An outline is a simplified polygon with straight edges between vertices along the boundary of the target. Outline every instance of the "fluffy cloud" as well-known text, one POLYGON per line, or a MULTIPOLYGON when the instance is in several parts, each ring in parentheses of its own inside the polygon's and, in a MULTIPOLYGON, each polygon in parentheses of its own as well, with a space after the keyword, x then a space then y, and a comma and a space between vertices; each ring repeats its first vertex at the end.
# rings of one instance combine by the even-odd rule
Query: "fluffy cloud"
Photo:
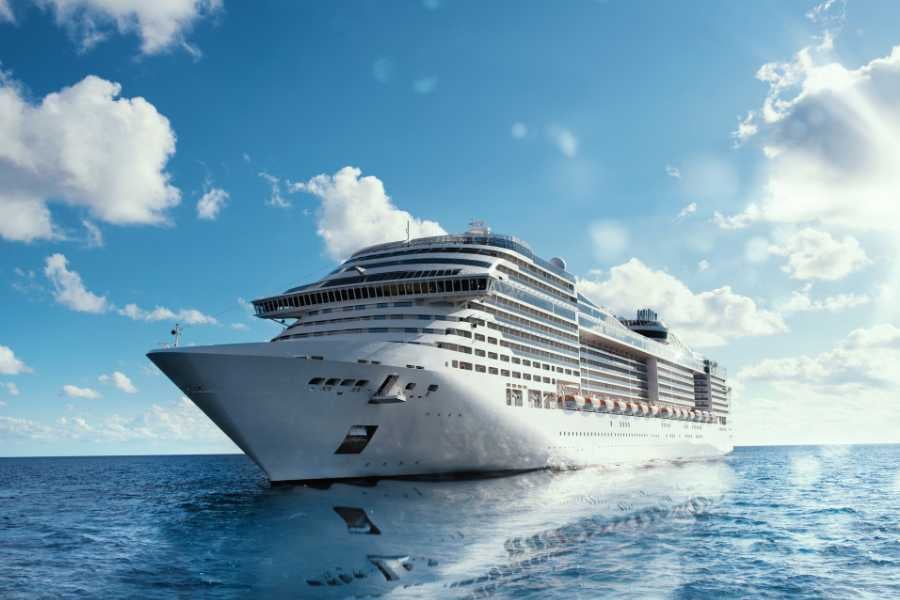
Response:
POLYGON ((63 385, 62 392, 67 396, 73 398, 98 399, 102 397, 97 391, 91 388, 84 387, 84 388, 69 384, 63 385))
POLYGON ((23 373, 31 372, 31 370, 23 361, 16 357, 12 349, 8 346, 0 345, 0 374, 7 375, 15 375, 23 373))
POLYGON ((809 228, 804 228, 790 236, 783 243, 770 246, 769 252, 776 255, 787 257, 788 262, 782 269, 794 279, 807 280, 811 279, 830 280, 841 279, 871 262, 857 240, 848 234, 839 240, 827 232, 809 228))
POLYGON ((79 37, 83 48, 90 48, 107 37, 109 28, 113 28, 122 34, 137 33, 141 39, 141 51, 145 54, 155 54, 179 44, 192 53, 198 52, 183 39, 185 34, 199 18, 218 12, 222 5, 222 0, 54 0, 36 0, 39 4, 50 8, 54 13, 58 24, 67 28, 79 37))
POLYGON ((817 222, 824 225, 866 230, 897 230, 900 223, 900 204, 896 203, 895 190, 900 189, 900 112, 896 108, 900 100, 900 46, 894 48, 888 56, 876 59, 855 69, 849 69, 829 58, 833 37, 827 33, 821 46, 803 48, 790 62, 765 64, 759 70, 756 77, 769 85, 769 92, 762 107, 744 121, 738 133, 739 140, 757 139, 768 161, 765 187, 759 201, 732 220, 723 217, 723 223, 745 223, 758 220, 793 223, 817 222))
POLYGON ((153 310, 147 311, 132 302, 117 310, 118 314, 134 320, 154 322, 159 321, 177 321, 192 325, 213 325, 218 323, 217 319, 198 310, 194 309, 182 309, 175 311, 165 307, 156 306, 153 310))
POLYGON ((170 184, 165 165, 175 151, 175 137, 168 120, 143 98, 118 98, 122 88, 117 84, 92 75, 74 85, 48 95, 35 106, 26 101, 22 90, 7 78, 0 77, 0 237, 15 241, 59 238, 63 235, 53 223, 47 203, 58 201, 85 208, 98 220, 115 224, 161 224, 166 222, 166 210, 180 202, 180 191, 170 184))
POLYGON ((53 285, 54 291, 54 298, 61 304, 79 312, 104 313, 110 308, 105 296, 99 296, 86 289, 79 274, 68 269, 66 256, 58 253, 46 258, 44 273, 53 285))
POLYGON ((739 371, 738 376, 742 381, 792 382, 805 384, 816 388, 819 393, 842 397, 849 391, 879 388, 895 390, 900 381, 900 346, 900 328, 890 324, 881 324, 868 328, 856 329, 829 351, 810 356, 806 355, 785 358, 767 359, 739 371))
POLYGON ((97 314, 113 311, 120 315, 134 320, 154 322, 159 321, 178 321, 192 325, 213 325, 218 323, 214 317, 192 308, 175 311, 166 307, 158 306, 151 310, 145 310, 132 302, 119 309, 105 298, 88 290, 83 282, 79 273, 68 268, 68 261, 64 255, 58 253, 47 257, 44 272, 54 289, 54 298, 61 304, 73 310, 97 314))
POLYGON ((698 208, 697 202, 692 202, 687 205, 678 213, 677 218, 682 219, 696 212, 698 208))
POLYGON ((111 374, 103 374, 98 377, 98 379, 101 383, 114 385, 118 389, 129 394, 134 394, 138 392, 137 388, 133 384, 131 380, 123 372, 116 371, 111 374))
POLYGON ((103 246, 104 242, 102 232, 99 227, 88 219, 82 219, 82 224, 86 232, 85 245, 90 248, 98 248, 103 246))
POLYGON ((563 155, 569 158, 573 158, 577 155, 579 142, 574 133, 570 130, 557 125, 552 125, 548 128, 547 133, 551 141, 559 150, 563 155))
POLYGON ((440 225, 433 221, 417 219, 407 212, 397 208, 385 192, 383 184, 376 176, 362 176, 359 168, 347 166, 332 175, 322 174, 314 177, 307 182, 294 183, 290 191, 304 191, 317 197, 321 201, 317 214, 317 233, 324 240, 327 254, 335 260, 340 260, 364 246, 405 239, 408 224, 410 238, 438 235, 446 233, 440 225))
POLYGON ((724 344, 730 339, 747 336, 763 336, 786 332, 787 328, 781 316, 771 311, 760 308, 751 298, 735 293, 728 285, 709 291, 694 293, 683 282, 664 272, 651 269, 635 257, 627 262, 612 268, 606 280, 578 280, 579 290, 588 297, 622 315, 629 315, 637 308, 646 306, 658 310, 661 316, 679 336, 695 346, 712 346, 724 344))
POLYGON ((0 416, 0 440, 19 439, 51 439, 52 437, 50 428, 30 420, 17 418, 0 416))
POLYGON ((681 178, 681 174, 680 170, 676 167, 671 165, 665 165, 665 171, 668 176, 679 179, 681 178))
POLYGON ((225 191, 219 188, 211 188, 206 191, 197 203, 196 209, 198 218, 206 220, 215 220, 220 212, 224 207, 229 198, 229 194, 225 191))
POLYGON ((6 389, 8 394, 12 396, 20 396, 20 391, 17 385, 13 382, 5 382, 1 384, 6 389))
POLYGON ((698 262, 697 267, 698 271, 701 272, 707 271, 711 266, 710 262, 706 259, 702 259, 698 262))
POLYGON ((870 303, 872 299, 866 294, 844 293, 826 297, 822 299, 813 299, 810 294, 812 285, 807 285, 801 290, 792 292, 790 299, 779 307, 782 312, 816 312, 821 311, 838 312, 870 303))

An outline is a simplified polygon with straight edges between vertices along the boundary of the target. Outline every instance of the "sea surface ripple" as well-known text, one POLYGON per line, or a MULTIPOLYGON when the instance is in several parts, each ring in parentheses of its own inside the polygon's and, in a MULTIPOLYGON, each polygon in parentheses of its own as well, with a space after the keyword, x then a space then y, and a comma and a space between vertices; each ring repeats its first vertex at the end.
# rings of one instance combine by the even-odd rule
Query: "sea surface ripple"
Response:
POLYGON ((367 597, 436 598, 900 598, 900 446, 742 448, 717 461, 537 473, 467 481, 381 481, 371 485, 269 486, 259 470, 243 455, 0 459, 0 598, 72 597, 77 598, 231 598, 235 597, 324 598, 367 597))

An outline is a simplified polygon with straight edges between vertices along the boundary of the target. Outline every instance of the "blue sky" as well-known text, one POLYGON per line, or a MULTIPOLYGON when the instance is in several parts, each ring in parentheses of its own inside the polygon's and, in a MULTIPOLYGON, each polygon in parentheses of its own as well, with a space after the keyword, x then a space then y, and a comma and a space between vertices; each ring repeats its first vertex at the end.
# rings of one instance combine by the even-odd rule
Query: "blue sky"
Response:
POLYGON ((174 319, 187 320, 185 343, 266 340, 276 327, 250 317, 240 299, 260 297, 321 276, 354 246, 394 239, 410 213, 415 232, 464 230, 472 217, 525 239, 543 256, 563 255, 589 296, 622 312, 650 304, 689 342, 728 366, 735 385, 735 424, 738 443, 900 441, 896 248, 900 175, 900 103, 899 6, 894 3, 812 2, 451 2, 246 3, 190 0, 160 6, 123 0, 0 0, 0 299, 7 315, 0 330, 0 455, 218 451, 234 449, 143 356, 166 339, 174 319))

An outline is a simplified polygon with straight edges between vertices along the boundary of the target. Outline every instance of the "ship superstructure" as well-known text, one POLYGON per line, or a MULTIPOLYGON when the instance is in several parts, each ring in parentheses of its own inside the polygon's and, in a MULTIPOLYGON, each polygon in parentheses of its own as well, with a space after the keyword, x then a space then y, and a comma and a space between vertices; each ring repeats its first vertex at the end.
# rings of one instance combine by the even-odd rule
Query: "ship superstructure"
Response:
POLYGON ((525 242, 476 224, 465 233, 382 244, 361 249, 321 280, 252 302, 257 316, 285 323, 286 328, 270 342, 158 350, 148 356, 275 481, 332 478, 506 471, 719 455, 732 450, 726 371, 687 347, 649 310, 640 310, 636 319, 620 318, 581 295, 563 260, 539 258, 525 242))

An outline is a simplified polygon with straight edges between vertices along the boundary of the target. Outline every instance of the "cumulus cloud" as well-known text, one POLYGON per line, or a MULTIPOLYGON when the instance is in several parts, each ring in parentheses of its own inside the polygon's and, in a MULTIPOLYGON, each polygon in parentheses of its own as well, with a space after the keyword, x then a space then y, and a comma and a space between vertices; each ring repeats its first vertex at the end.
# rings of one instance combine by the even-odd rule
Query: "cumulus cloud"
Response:
POLYGON ((667 164, 665 167, 665 171, 667 175, 671 177, 681 179, 681 172, 677 167, 667 164))
POLYGON ((355 167, 346 166, 333 175, 320 174, 305 182, 294 183, 290 191, 302 191, 319 198, 320 204, 316 214, 317 233, 324 240, 327 254, 335 260, 340 260, 364 246, 386 242, 406 239, 407 225, 411 238, 445 234, 445 230, 436 222, 415 218, 411 214, 396 207, 385 191, 383 183, 375 176, 361 176, 361 170, 355 167))
POLYGON ((900 329, 891 324, 879 324, 871 327, 854 330, 830 350, 814 355, 803 355, 794 357, 766 359, 740 370, 738 376, 742 381, 793 382, 811 386, 820 393, 841 397, 849 391, 855 390, 880 388, 894 390, 900 382, 900 369, 895 367, 900 359, 900 329))
POLYGON ((29 104, 18 84, 0 76, 0 237, 14 241, 27 241, 64 237, 53 222, 48 203, 58 202, 86 208, 97 220, 114 224, 162 224, 167 222, 166 211, 180 202, 180 192, 171 183, 165 165, 175 151, 175 137, 168 120, 143 98, 119 98, 121 85, 91 75, 74 85, 47 95, 37 104, 29 104))
POLYGON ((569 158, 573 158, 577 156, 579 143, 577 138, 571 130, 557 125, 552 125, 547 129, 547 133, 551 141, 559 150, 563 155, 569 158))
POLYGON ((702 259, 698 262, 697 267, 698 271, 701 272, 707 271, 711 266, 710 262, 706 259, 702 259))
POLYGON ((199 51, 186 42, 184 36, 198 20, 218 12, 222 6, 222 0, 173 0, 157 1, 135 0, 37 0, 39 4, 52 10, 59 25, 65 27, 78 38, 83 48, 88 49, 107 38, 111 29, 123 34, 136 33, 141 39, 141 51, 145 54, 156 54, 176 46, 181 46, 193 54, 199 51))
POLYGON ((119 371, 115 371, 111 374, 102 374, 97 378, 101 383, 113 385, 118 389, 129 394, 134 394, 139 392, 130 379, 123 373, 119 371))
POLYGON ((698 208, 697 202, 692 202, 687 205, 678 213, 677 218, 682 219, 696 212, 698 208))
POLYGON ((24 362, 17 357, 12 349, 8 346, 0 345, 0 374, 7 375, 15 375, 23 373, 27 373, 32 371, 24 362))
POLYGON ((46 426, 27 419, 0 416, 0 440, 19 439, 51 439, 52 430, 46 426))
POLYGON ((157 305, 153 310, 145 310, 132 302, 119 309, 104 296, 97 295, 86 288, 79 273, 68 268, 68 261, 64 255, 57 253, 46 258, 44 273, 53 286, 53 295, 57 302, 75 311, 98 314, 113 311, 122 316, 141 321, 178 321, 192 325, 217 324, 217 319, 194 308, 174 310, 157 305))
POLYGON ((788 263, 781 268, 793 278, 801 280, 818 279, 831 281, 841 279, 867 265, 871 262, 859 243, 854 237, 847 235, 841 239, 837 239, 827 232, 805 227, 792 235, 782 243, 769 246, 769 252, 776 255, 787 257, 788 263))
POLYGON ((0 385, 6 389, 8 394, 12 396, 20 396, 20 391, 17 385, 13 382, 5 382, 0 385))
POLYGON ((99 313, 105 312, 110 308, 105 296, 99 296, 87 290, 80 276, 77 272, 69 270, 67 260, 64 255, 57 253, 46 258, 44 273, 53 285, 54 290, 53 295, 57 302, 78 312, 99 313))
POLYGON ((94 399, 98 399, 102 397, 96 390, 86 387, 81 387, 70 384, 63 385, 62 392, 67 396, 73 398, 94 399))
POLYGON ((612 268, 605 280, 579 279, 578 284, 579 290, 594 301, 607 306, 620 315, 630 315, 637 307, 654 307, 679 336, 695 346, 711 346, 722 345, 731 339, 749 336, 764 336, 787 332, 787 326, 779 314, 759 307, 753 299, 736 293, 728 285, 709 291, 694 293, 682 282, 670 274, 650 268, 635 257, 627 262, 612 268))
POLYGON ((229 198, 229 194, 222 189, 213 187, 205 192, 202 197, 198 200, 196 208, 198 218, 206 220, 215 220, 222 209, 223 209, 229 198))
POLYGON ((756 77, 769 85, 769 92, 761 108, 744 121, 742 139, 756 139, 767 160, 764 188, 758 200, 737 216, 723 219, 722 223, 745 223, 760 220, 783 223, 810 223, 862 230, 896 231, 900 226, 900 203, 896 202, 895 190, 900 189, 900 112, 896 108, 900 100, 900 45, 887 56, 873 60, 855 69, 848 68, 830 58, 831 34, 821 46, 802 48, 790 62, 764 64, 756 77))
POLYGON ((218 323, 217 319, 198 310, 194 309, 182 309, 175 311, 165 307, 157 306, 151 310, 145 310, 132 302, 117 310, 118 314, 129 318, 133 320, 153 322, 160 321, 176 321, 192 325, 213 325, 218 323))
POLYGON ((832 312, 837 312, 871 303, 871 299, 868 295, 852 293, 842 293, 819 299, 812 298, 811 293, 812 285, 808 284, 800 290, 793 291, 789 300, 780 306, 780 311, 784 313, 795 312, 817 312, 821 311, 832 312))

